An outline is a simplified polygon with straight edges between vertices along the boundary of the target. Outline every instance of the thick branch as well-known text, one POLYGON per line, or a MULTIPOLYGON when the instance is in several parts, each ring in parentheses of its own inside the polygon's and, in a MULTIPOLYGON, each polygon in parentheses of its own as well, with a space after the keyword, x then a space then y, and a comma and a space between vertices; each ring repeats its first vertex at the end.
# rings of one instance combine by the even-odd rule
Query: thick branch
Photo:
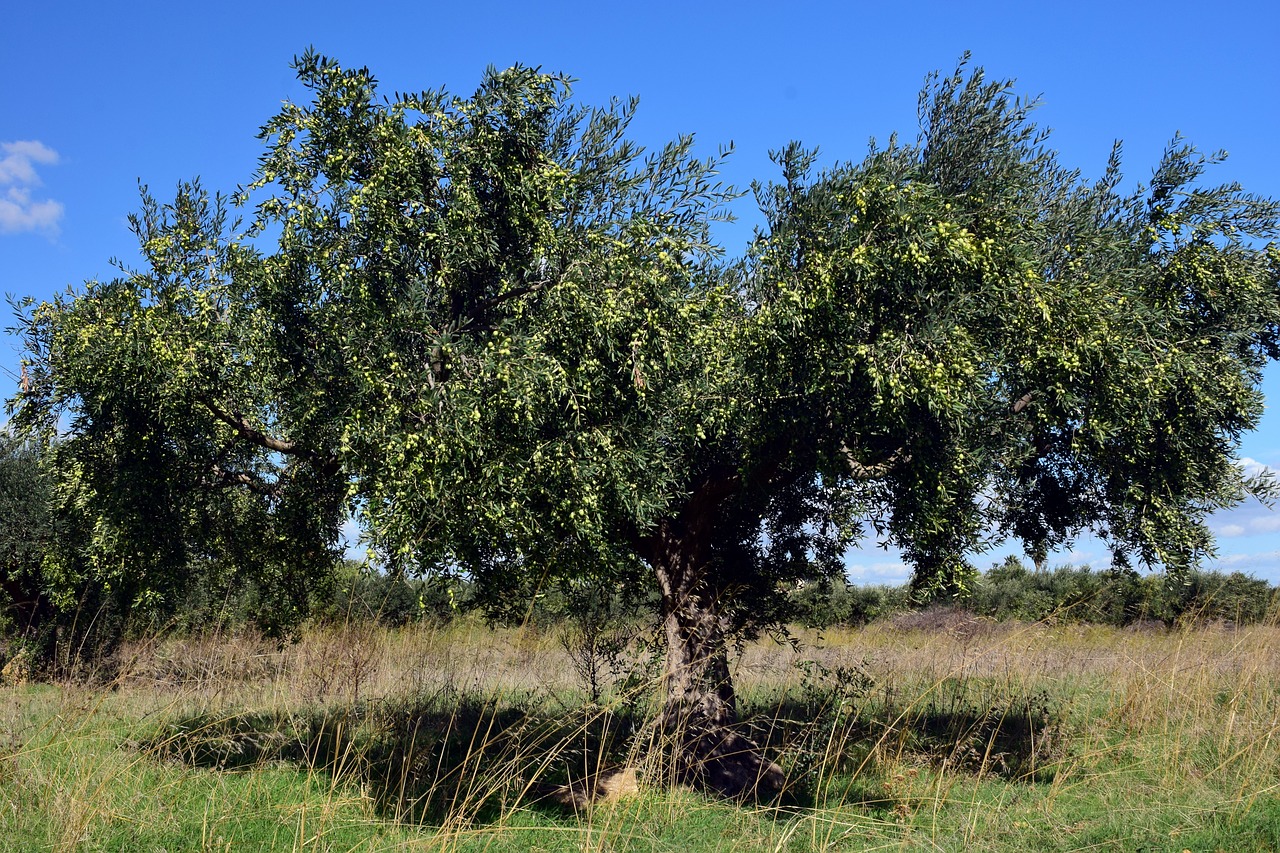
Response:
POLYGON ((333 469, 338 461, 330 456, 325 456, 301 445, 294 441, 282 439, 270 435, 254 427, 241 417, 228 413, 210 399, 203 396, 200 401, 216 418, 231 427, 243 439, 266 449, 286 455, 298 457, 322 469, 333 469))
MULTIPOLYGON (((706 473, 693 487, 678 514, 660 520, 653 529, 644 534, 637 533, 632 539, 632 544, 639 556, 656 569, 672 553, 688 550, 688 554, 700 555, 710 534, 709 529, 722 504, 742 485, 742 478, 736 470, 726 468, 706 473)), ((676 587, 665 591, 675 598, 688 594, 690 579, 688 571, 675 572, 676 587)), ((692 562, 698 563, 701 556, 695 556, 692 562)))
POLYGON ((251 426, 242 418, 227 413, 211 400, 207 398, 200 398, 204 406, 218 419, 235 429, 241 438, 267 449, 287 455, 305 456, 306 452, 298 446, 296 442, 280 439, 269 435, 251 426))
POLYGON ((532 293, 536 293, 545 289, 553 282, 549 280, 543 280, 532 284, 512 289, 502 293, 479 301, 474 308, 478 311, 486 311, 512 299, 532 293))
POLYGON ((888 475, 899 465, 909 463, 911 458, 909 454, 904 454, 902 447, 895 450, 885 459, 878 463, 868 464, 861 462, 856 455, 846 444, 842 442, 840 448, 849 466, 851 476, 855 479, 864 480, 876 479, 888 475))
POLYGON ((246 487, 251 491, 262 496, 274 498, 279 497, 281 492, 280 487, 276 484, 269 483, 254 475, 239 471, 229 471, 214 463, 212 467, 212 472, 219 484, 228 485, 241 485, 246 487))

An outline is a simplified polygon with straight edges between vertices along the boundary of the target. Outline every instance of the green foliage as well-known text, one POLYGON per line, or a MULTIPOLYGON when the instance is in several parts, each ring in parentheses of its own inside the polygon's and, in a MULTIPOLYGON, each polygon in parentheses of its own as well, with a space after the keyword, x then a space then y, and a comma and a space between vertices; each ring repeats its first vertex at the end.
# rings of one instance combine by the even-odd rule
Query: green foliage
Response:
POLYGON ((479 599, 497 616, 518 614, 557 575, 634 582, 640 566, 625 542, 670 501, 677 448, 693 441, 689 403, 705 365, 688 354, 697 337, 720 334, 709 319, 724 296, 700 265, 707 253, 705 210, 722 192, 708 183, 713 165, 691 160, 686 139, 645 160, 624 137, 632 106, 587 111, 568 105, 566 81, 521 68, 491 73, 469 100, 428 93, 378 102, 372 77, 309 55, 299 60, 299 77, 317 94, 313 106, 288 108, 263 130, 270 146, 254 188, 269 197, 257 203, 257 229, 280 229, 279 247, 263 261, 264 276, 243 297, 280 335, 269 343, 292 382, 342 409, 298 412, 339 437, 337 449, 373 542, 390 567, 425 572, 465 571, 476 578, 479 599))
MULTIPOLYGON (((1119 150, 1097 183, 1061 165, 1008 83, 963 67, 925 87, 918 139, 873 148, 862 162, 818 170, 815 154, 793 144, 778 155, 781 183, 755 186, 767 223, 740 263, 724 264, 708 230, 732 195, 685 137, 648 156, 626 138, 635 103, 587 109, 570 102, 567 79, 521 67, 489 72, 470 98, 435 92, 380 97, 374 77, 309 52, 294 63, 311 101, 288 104, 262 128, 262 165, 235 203, 250 218, 242 228, 223 200, 185 183, 170 205, 145 197, 134 223, 144 267, 34 307, 22 319, 30 384, 14 401, 16 423, 49 441, 58 509, 73 543, 44 562, 53 601, 68 609, 84 589, 98 590, 122 615, 167 619, 200 577, 213 591, 249 587, 256 617, 277 633, 300 620, 337 565, 337 527, 355 511, 388 577, 464 578, 494 618, 521 618, 538 596, 575 589, 624 589, 630 600, 658 600, 674 637, 723 646, 723 632, 754 633, 788 616, 787 590, 803 579, 839 578, 846 546, 867 535, 901 548, 914 568, 917 600, 961 597, 978 583, 965 557, 1000 535, 1042 553, 1090 530, 1108 541, 1120 572, 1133 561, 1183 575, 1213 548, 1205 517, 1250 495, 1270 500, 1276 484, 1244 476, 1235 451, 1262 413, 1261 368, 1280 353, 1280 255, 1275 202, 1201 181, 1212 160, 1175 139, 1147 185, 1122 195, 1119 150)), ((849 601, 851 622, 887 604, 849 601)))
POLYGON ((1143 598, 1137 574, 1131 570, 1114 570, 1094 573, 1089 567, 1062 566, 1046 572, 1029 572, 1016 557, 1010 557, 985 573, 964 603, 965 608, 975 613, 1000 620, 1011 619, 1037 621, 1050 618, 1117 625, 1124 625, 1147 614, 1150 608, 1143 598))
MULTIPOLYGON (((1113 568, 1096 571, 1087 566, 1061 566, 1045 571, 1031 571, 1014 555, 975 578, 965 595, 954 604, 962 611, 998 621, 1037 621, 1074 622, 1121 627, 1150 620, 1172 626, 1218 622, 1239 625, 1265 623, 1280 616, 1280 588, 1242 573, 1197 570, 1174 575, 1160 573, 1142 576, 1131 568, 1113 568)), ((787 594, 795 622, 814 628, 855 627, 930 605, 913 596, 910 586, 858 586, 836 581, 803 585, 787 594)))
POLYGON ((1261 366, 1276 354, 1278 250, 1249 242, 1276 236, 1277 205, 1230 185, 1206 190, 1197 184, 1210 160, 1175 139, 1148 185, 1122 196, 1118 148, 1103 179, 1091 185, 1061 165, 1028 119, 1030 105, 1011 98, 1008 84, 960 71, 927 87, 921 101, 922 134, 913 145, 893 140, 860 163, 813 174, 814 155, 793 145, 780 155, 785 183, 756 190, 770 223, 752 253, 757 317, 751 362, 760 381, 751 401, 762 409, 759 432, 808 451, 826 489, 852 488, 861 496, 861 514, 915 565, 918 593, 962 592, 972 574, 962 561, 994 529, 1041 553, 1090 529, 1107 539, 1120 566, 1134 560, 1182 572, 1213 548, 1204 517, 1253 493, 1269 499, 1275 484, 1245 478, 1234 457, 1239 437, 1259 419, 1261 366))
POLYGON ((915 607, 909 588, 884 585, 854 585, 840 579, 824 579, 795 589, 788 596, 796 621, 808 627, 825 628, 838 625, 859 626, 915 607))
POLYGON ((1141 620, 1154 620, 1170 624, 1221 622, 1243 625, 1263 622, 1279 613, 1280 593, 1267 582, 1236 572, 1230 573, 1194 571, 1178 575, 1159 574, 1142 577, 1132 570, 1114 569, 1096 572, 1087 567, 1064 566, 1045 572, 1029 572, 1016 557, 1011 557, 987 571, 962 603, 966 610, 1000 620, 1038 621, 1048 619, 1123 626, 1141 620))
POLYGON ((1180 578, 1142 578, 1141 586, 1145 601, 1143 611, 1153 618, 1172 624, 1219 622, 1241 625, 1273 620, 1280 616, 1280 591, 1264 581, 1238 572, 1225 573, 1197 571, 1180 578))
POLYGON ((346 560, 339 568, 328 596, 318 591, 313 597, 311 607, 313 617, 322 621, 344 624, 370 622, 391 626, 398 626, 416 622, 445 623, 471 610, 473 593, 471 585, 465 581, 436 578, 413 578, 374 571, 359 562, 346 560))
POLYGON ((41 563, 57 538, 57 529, 52 511, 53 479, 42 465, 39 450, 34 444, 22 441, 10 433, 4 431, 0 436, 0 634, 21 633, 33 628, 47 614, 48 604, 41 587, 41 563))
POLYGON ((213 595, 250 587, 258 600, 254 615, 265 629, 279 634, 304 615, 308 589, 323 580, 333 561, 342 486, 324 464, 293 464, 294 448, 239 440, 249 428, 241 412, 245 400, 266 377, 251 372, 253 323, 240 312, 229 282, 248 267, 250 252, 225 242, 226 206, 192 184, 180 186, 176 201, 162 207, 144 192, 143 212, 130 220, 149 268, 110 281, 86 283, 83 294, 70 293, 38 306, 25 302, 22 320, 31 368, 31 386, 18 397, 14 423, 47 443, 49 464, 56 473, 55 512, 67 527, 66 547, 53 548, 45 559, 45 578, 52 600, 64 612, 84 607, 88 592, 118 614, 141 624, 164 625, 197 584, 213 595), (66 415, 65 439, 54 442, 66 415))

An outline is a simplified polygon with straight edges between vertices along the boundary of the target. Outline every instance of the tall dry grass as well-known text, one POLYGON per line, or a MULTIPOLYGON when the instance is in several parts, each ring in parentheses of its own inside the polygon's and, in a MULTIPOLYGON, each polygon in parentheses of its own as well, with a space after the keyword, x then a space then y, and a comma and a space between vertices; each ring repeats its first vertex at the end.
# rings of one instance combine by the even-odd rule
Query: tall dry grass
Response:
POLYGON ((127 643, 99 685, 54 685, 6 692, 0 700, 0 836, 20 832, 51 849, 79 849, 168 821, 183 824, 190 845, 210 850, 271 833, 270 849, 366 849, 506 849, 537 839, 549 849, 662 849, 703 824, 753 849, 859 849, 880 844, 1015 849, 992 840, 1012 832, 1031 848, 1070 849, 1069 843, 1212 840, 1265 831, 1269 814, 1280 815, 1280 629, 1273 625, 1169 631, 1044 624, 998 624, 948 612, 877 623, 860 630, 795 631, 796 644, 747 644, 733 665, 740 702, 754 733, 788 769, 790 785, 780 802, 747 807, 716 805, 686 791, 652 786, 643 722, 653 694, 621 682, 592 704, 558 635, 533 628, 492 630, 477 622, 385 629, 359 625, 313 629, 286 647, 246 634, 127 643), (591 802, 611 785, 629 797, 591 802))

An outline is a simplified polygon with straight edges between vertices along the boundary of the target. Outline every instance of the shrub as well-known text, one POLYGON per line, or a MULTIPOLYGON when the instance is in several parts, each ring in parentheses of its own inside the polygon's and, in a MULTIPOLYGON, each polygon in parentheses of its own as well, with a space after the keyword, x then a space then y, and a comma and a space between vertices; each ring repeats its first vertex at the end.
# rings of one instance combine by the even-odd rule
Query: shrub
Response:
POLYGON ((1048 618, 1123 626, 1137 621, 1154 620, 1168 624, 1215 621, 1249 625, 1265 619, 1274 611, 1277 593, 1267 582, 1240 573, 1192 572, 1180 579, 1160 574, 1141 576, 1131 568, 1113 568, 1096 573, 1088 567, 1063 566, 1047 572, 1029 572, 1017 557, 1011 556, 985 573, 962 605, 976 614, 993 618, 1040 621, 1048 618))
POLYGON ((822 580, 793 589, 788 596, 794 619, 807 627, 826 628, 837 626, 856 627, 909 609, 913 606, 909 590, 904 586, 896 587, 884 585, 859 586, 843 581, 822 580))

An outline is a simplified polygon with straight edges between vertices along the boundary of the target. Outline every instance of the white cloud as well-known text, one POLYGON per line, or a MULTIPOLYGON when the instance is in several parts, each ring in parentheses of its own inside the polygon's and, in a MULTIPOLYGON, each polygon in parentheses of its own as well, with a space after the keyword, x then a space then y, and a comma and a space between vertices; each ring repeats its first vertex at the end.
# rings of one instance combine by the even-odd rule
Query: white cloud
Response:
POLYGON ((848 578, 855 583, 870 584, 901 584, 907 582, 911 575, 911 568, 903 562, 878 562, 871 564, 851 563, 846 565, 846 573, 848 578))
POLYGON ((1212 570, 1229 571, 1241 571, 1274 584, 1280 583, 1280 549, 1260 552, 1227 554, 1206 562, 1205 568, 1212 570))
POLYGON ((1271 515, 1253 519, 1250 523, 1250 528, 1251 532, 1260 533, 1268 533, 1280 531, 1280 515, 1275 514, 1275 510, 1267 510, 1271 515))
POLYGON ((32 185, 38 185, 40 181, 34 170, 34 163, 53 165, 57 163, 59 159, 57 152, 39 142, 32 140, 0 143, 0 151, 5 155, 0 161, 0 183, 8 184, 12 183, 32 185))
POLYGON ((1243 564, 1251 564, 1280 562, 1280 551, 1268 551, 1259 553, 1245 554, 1232 554, 1222 556, 1211 562, 1225 566, 1237 566, 1243 564))
POLYGON ((36 165, 56 165, 59 160, 58 153, 37 140, 0 142, 0 233, 14 233, 30 231, 40 231, 51 235, 56 233, 64 208, 61 203, 51 199, 32 199, 31 189, 42 185, 36 169, 36 165))
MULTIPOLYGON (((1219 538, 1230 538, 1275 533, 1280 531, 1280 512, 1270 508, 1255 499, 1250 498, 1235 507, 1217 512, 1210 520, 1210 527, 1219 538)), ((1242 457, 1239 461, 1246 476, 1270 475, 1280 479, 1280 470, 1250 457, 1242 457)))
POLYGON ((1243 468, 1246 475, 1251 477, 1266 473, 1280 477, 1280 471, 1274 468, 1249 457, 1243 457, 1239 460, 1243 468))
POLYGON ((1236 507, 1215 513, 1209 522, 1211 530, 1220 538, 1229 538, 1268 534, 1280 532, 1280 513, 1266 506, 1254 499, 1249 499, 1236 507))

